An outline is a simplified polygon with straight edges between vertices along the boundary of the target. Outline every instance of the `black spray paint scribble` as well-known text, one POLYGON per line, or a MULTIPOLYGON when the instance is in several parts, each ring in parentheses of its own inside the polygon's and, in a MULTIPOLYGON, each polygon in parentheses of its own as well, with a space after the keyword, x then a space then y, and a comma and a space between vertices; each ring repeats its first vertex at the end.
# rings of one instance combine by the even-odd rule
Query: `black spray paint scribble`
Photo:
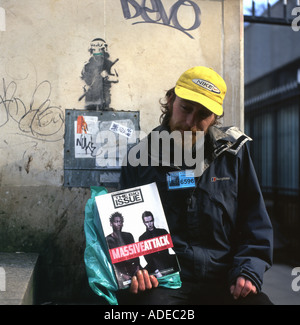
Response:
POLYGON ((147 0, 141 0, 140 3, 136 0, 121 0, 121 2, 123 13, 125 19, 134 19, 139 17, 143 20, 135 22, 134 21, 133 25, 141 23, 148 23, 164 25, 170 27, 174 28, 184 33, 188 36, 193 39, 192 35, 187 32, 196 29, 200 26, 201 22, 200 18, 201 12, 200 8, 196 3, 192 1, 180 0, 176 1, 171 7, 168 15, 161 0, 152 0, 150 1, 152 8, 146 7, 147 0), (179 12, 184 6, 190 7, 194 15, 194 19, 191 23, 190 27, 183 27, 179 19, 179 12), (155 19, 150 17, 149 14, 156 14, 155 19), (136 12, 131 13, 130 9, 134 10, 136 12))
POLYGON ((17 123, 19 128, 23 135, 40 140, 54 142, 63 139, 63 136, 60 131, 64 125, 64 116, 63 111, 59 107, 51 105, 50 94, 51 96, 51 86, 50 82, 46 80, 37 85, 33 92, 29 105, 26 105, 21 98, 17 97, 17 83, 13 81, 6 85, 5 78, 2 81, 2 93, 0 93, 0 128, 7 124, 11 120, 17 123))
POLYGON ((89 110, 110 110, 111 98, 110 90, 113 83, 118 83, 119 77, 115 65, 119 60, 112 61, 109 59, 108 46, 104 39, 98 38, 91 41, 89 51, 91 56, 89 60, 85 65, 81 73, 81 78, 85 83, 83 95, 79 97, 80 102, 84 97, 85 101, 85 108, 89 110))

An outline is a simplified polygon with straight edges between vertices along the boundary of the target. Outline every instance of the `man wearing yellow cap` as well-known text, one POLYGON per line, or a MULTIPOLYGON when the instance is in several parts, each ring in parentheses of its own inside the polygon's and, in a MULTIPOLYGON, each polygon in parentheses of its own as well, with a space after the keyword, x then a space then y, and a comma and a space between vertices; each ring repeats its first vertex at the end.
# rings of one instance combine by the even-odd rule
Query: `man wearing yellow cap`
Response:
MULTIPOLYGON (((120 183, 122 188, 127 188, 156 182, 170 229, 171 236, 181 269, 180 276, 182 284, 180 288, 174 289, 163 287, 153 275, 140 271, 132 280, 130 293, 120 292, 119 303, 151 305, 206 304, 271 304, 269 298, 261 291, 264 273, 272 264, 272 253, 273 239, 272 226, 268 216, 246 142, 252 140, 235 127, 220 127, 218 121, 223 114, 223 102, 227 89, 226 84, 222 77, 212 69, 200 66, 189 69, 180 76, 175 87, 168 91, 162 107, 161 125, 153 130, 141 143, 146 149, 148 164, 131 165, 130 157, 122 168, 120 183), (167 148, 148 145, 154 140, 153 134, 171 134, 178 131, 182 141, 182 151, 188 145, 193 153, 193 165, 179 159, 174 155, 176 144, 167 148), (173 188, 168 181, 170 175, 191 178, 197 164, 201 164, 201 173, 194 173, 189 187, 185 185, 173 188), (163 155, 167 151, 171 157, 167 163, 163 155), (203 147, 196 144, 202 133, 203 147), (186 133, 192 134, 192 141, 188 143, 186 133), (203 155, 197 155, 202 149, 203 155), (153 160, 153 151, 157 151, 153 160), (126 302, 122 299, 126 294, 126 302)), ((139 150, 141 156, 144 150, 139 150)))

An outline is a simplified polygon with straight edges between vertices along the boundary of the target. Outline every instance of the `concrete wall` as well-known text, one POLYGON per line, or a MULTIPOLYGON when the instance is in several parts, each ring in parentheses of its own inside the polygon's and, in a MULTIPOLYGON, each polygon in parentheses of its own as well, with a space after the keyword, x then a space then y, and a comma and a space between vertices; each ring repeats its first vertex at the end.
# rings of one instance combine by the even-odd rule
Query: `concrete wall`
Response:
POLYGON ((141 115, 140 127, 146 133, 156 126, 160 115, 159 100, 169 88, 173 87, 180 74, 185 70, 196 65, 204 65, 216 69, 227 81, 228 93, 225 103, 224 125, 234 124, 243 128, 243 43, 242 0, 203 0, 185 1, 169 0, 155 1, 160 14, 151 13, 153 1, 85 0, 3 0, 0 5, 5 11, 5 31, 0 31, 0 133, 0 251, 27 251, 40 253, 41 259, 43 300, 72 299, 80 297, 86 285, 83 261, 85 242, 83 230, 84 207, 90 193, 88 188, 63 188, 63 162, 65 109, 85 110, 86 98, 79 99, 84 93, 85 81, 80 77, 84 66, 91 56, 88 50, 93 39, 100 38, 106 41, 109 60, 116 62, 111 69, 112 78, 117 77, 117 83, 111 83, 109 107, 118 110, 139 110, 141 115))

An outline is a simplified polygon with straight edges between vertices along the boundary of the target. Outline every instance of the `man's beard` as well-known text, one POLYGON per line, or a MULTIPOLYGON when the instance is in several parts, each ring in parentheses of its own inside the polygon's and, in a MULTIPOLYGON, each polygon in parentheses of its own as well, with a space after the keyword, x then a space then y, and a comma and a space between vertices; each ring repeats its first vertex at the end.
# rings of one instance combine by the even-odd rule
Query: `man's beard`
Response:
POLYGON ((199 133, 196 132, 202 130, 195 128, 197 127, 188 128, 184 128, 179 124, 172 125, 170 122, 170 130, 171 132, 175 131, 179 131, 181 134, 181 145, 187 149, 191 148, 195 145, 197 140, 200 136, 199 133))

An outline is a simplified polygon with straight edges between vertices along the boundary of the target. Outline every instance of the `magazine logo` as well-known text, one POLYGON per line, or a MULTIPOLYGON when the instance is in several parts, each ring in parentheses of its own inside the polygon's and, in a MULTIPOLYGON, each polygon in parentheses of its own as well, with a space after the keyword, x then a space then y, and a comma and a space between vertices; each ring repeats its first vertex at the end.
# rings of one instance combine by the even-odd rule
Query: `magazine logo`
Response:
POLYGON ((112 195, 112 198, 115 210, 117 208, 128 206, 130 205, 139 203, 144 202, 142 194, 141 189, 137 189, 137 190, 130 191, 112 195))
POLYGON ((141 241, 131 244, 122 246, 115 248, 109 250, 110 256, 113 264, 121 262, 126 260, 153 253, 168 249, 173 247, 173 243, 170 234, 159 236, 147 240, 141 241))

